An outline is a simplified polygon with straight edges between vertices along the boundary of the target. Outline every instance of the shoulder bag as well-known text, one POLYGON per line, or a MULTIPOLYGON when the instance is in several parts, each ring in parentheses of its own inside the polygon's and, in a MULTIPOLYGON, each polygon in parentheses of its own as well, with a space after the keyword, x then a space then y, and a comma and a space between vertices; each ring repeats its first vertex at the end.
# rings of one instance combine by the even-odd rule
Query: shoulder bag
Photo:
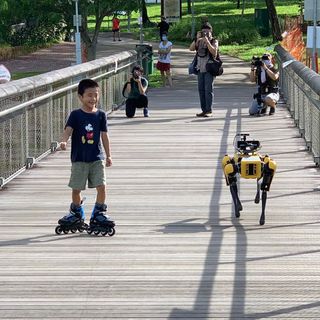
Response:
POLYGON ((195 54, 195 55, 192 62, 190 63, 188 67, 188 71, 189 75, 193 74, 196 75, 198 74, 198 70, 196 69, 197 65, 197 54, 195 54))
POLYGON ((222 75, 224 70, 223 71, 222 63, 223 63, 220 57, 218 52, 216 58, 213 58, 211 55, 206 65, 206 71, 212 75, 216 77, 222 75))

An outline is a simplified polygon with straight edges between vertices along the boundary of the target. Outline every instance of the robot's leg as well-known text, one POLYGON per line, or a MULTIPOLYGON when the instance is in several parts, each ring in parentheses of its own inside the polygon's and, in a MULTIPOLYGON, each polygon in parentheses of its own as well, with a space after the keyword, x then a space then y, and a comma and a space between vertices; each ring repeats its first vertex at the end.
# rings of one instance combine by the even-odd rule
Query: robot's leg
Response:
POLYGON ((267 199, 267 191, 264 191, 263 189, 262 194, 262 210, 259 223, 261 224, 259 225, 264 225, 265 223, 265 211, 267 199))
POLYGON ((260 193, 261 183, 258 179, 257 181, 257 190, 254 202, 257 204, 260 202, 260 193))
POLYGON ((236 182, 232 182, 234 183, 230 184, 230 191, 233 199, 235 210, 235 215, 237 218, 240 217, 240 211, 242 211, 242 205, 238 195, 238 190, 236 182))

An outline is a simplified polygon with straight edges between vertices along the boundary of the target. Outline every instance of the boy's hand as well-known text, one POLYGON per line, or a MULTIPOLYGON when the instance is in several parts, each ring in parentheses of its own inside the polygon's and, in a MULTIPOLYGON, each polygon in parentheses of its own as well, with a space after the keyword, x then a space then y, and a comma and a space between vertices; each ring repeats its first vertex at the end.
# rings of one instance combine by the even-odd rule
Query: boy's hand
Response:
POLYGON ((112 166, 112 158, 111 157, 107 157, 106 162, 106 167, 108 167, 112 166))
POLYGON ((66 150, 67 142, 60 142, 60 149, 62 150, 66 150))

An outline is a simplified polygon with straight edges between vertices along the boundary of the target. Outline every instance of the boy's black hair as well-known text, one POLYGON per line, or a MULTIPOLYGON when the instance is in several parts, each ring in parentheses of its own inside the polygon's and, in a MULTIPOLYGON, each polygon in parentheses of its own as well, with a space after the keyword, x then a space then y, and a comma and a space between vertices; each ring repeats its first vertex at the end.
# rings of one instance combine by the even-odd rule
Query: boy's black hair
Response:
POLYGON ((209 29, 211 32, 213 29, 210 23, 206 22, 201 26, 201 29, 209 29))
POLYGON ((144 69, 139 65, 137 65, 133 67, 132 72, 133 74, 135 70, 137 70, 141 72, 142 74, 144 71, 144 69))
POLYGON ((83 95, 86 89, 91 88, 99 88, 99 84, 95 81, 91 79, 84 79, 80 81, 78 85, 78 93, 81 97, 83 95))

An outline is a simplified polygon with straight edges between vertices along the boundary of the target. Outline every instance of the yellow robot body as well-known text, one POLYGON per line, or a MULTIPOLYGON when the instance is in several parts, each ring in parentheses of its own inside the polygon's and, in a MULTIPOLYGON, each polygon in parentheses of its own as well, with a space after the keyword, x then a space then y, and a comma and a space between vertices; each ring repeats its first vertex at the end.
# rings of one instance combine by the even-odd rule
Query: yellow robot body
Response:
POLYGON ((260 225, 264 225, 265 221, 265 211, 267 199, 267 192, 269 191, 277 166, 276 162, 267 155, 263 156, 257 152, 261 146, 259 141, 255 140, 247 140, 248 134, 244 133, 240 133, 235 135, 234 144, 235 152, 233 156, 225 155, 222 160, 222 167, 227 186, 229 186, 231 194, 233 200, 235 216, 238 218, 240 217, 240 212, 243 208, 239 198, 237 182, 237 177, 239 174, 241 178, 248 179, 255 179, 257 182, 257 192, 254 201, 257 205, 262 199, 262 210, 259 221, 260 225))
POLYGON ((257 155, 249 155, 251 156, 246 156, 241 158, 240 165, 240 174, 242 178, 249 179, 260 179, 262 174, 262 163, 260 157, 257 155))

